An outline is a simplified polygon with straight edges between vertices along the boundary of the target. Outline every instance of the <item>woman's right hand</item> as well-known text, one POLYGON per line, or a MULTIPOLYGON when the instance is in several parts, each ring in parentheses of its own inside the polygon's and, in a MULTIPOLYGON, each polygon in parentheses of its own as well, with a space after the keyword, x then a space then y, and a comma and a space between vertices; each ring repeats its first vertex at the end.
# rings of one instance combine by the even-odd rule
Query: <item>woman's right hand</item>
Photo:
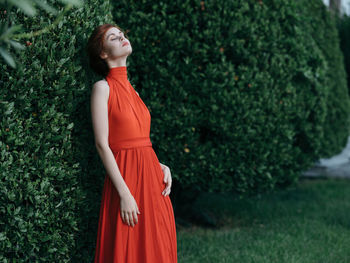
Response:
POLYGON ((127 195, 121 197, 120 200, 120 209, 121 215, 123 222, 134 227, 134 226, 138 221, 137 213, 138 214, 140 214, 137 204, 132 194, 128 193, 127 195))

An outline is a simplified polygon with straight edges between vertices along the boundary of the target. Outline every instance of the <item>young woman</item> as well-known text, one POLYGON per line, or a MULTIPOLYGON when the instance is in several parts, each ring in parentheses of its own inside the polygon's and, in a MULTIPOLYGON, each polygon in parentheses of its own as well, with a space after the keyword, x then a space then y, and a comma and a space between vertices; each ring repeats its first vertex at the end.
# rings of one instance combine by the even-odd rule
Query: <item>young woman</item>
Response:
POLYGON ((105 79, 96 82, 93 86, 91 96, 91 107, 92 121, 96 148, 106 170, 101 203, 94 263, 177 263, 177 250, 176 229, 173 208, 169 195, 171 190, 172 179, 169 168, 165 165, 160 163, 153 149, 150 134, 151 115, 147 107, 129 82, 127 74, 126 59, 132 52, 130 41, 125 37, 124 33, 117 25, 105 24, 96 28, 92 33, 88 41, 87 49, 91 68, 105 79))

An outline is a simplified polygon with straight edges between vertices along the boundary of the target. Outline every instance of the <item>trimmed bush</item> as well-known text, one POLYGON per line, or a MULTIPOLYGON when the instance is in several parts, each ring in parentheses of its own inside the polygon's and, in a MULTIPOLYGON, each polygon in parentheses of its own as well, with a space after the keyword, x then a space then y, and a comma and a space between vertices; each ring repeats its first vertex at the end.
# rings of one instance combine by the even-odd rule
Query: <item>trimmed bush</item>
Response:
MULTIPOLYGON (((324 50, 329 43, 320 41, 313 31, 319 21, 323 19, 328 23, 328 34, 337 37, 335 27, 324 7, 316 14, 322 17, 310 16, 313 5, 304 5, 286 0, 272 1, 219 1, 185 2, 181 1, 153 2, 124 1, 113 2, 115 20, 128 31, 134 50, 129 59, 130 63, 129 69, 136 88, 152 111, 152 132, 151 136, 161 161, 173 168, 173 175, 182 187, 213 191, 233 190, 240 194, 253 194, 270 190, 277 186, 287 186, 296 181, 301 171, 311 166, 322 154, 322 150, 328 152, 341 147, 349 126, 344 113, 349 101, 347 96, 339 96, 343 83, 345 76, 337 74, 335 79, 330 73, 329 66, 332 52, 341 55, 336 45, 326 55, 324 50), (332 140, 337 144, 331 147, 327 142, 330 136, 338 136, 332 140), (330 112, 343 112, 339 117, 330 112), (337 123, 330 131, 331 123, 337 123), (335 100, 338 104, 337 108, 333 105, 335 100)), ((327 29, 317 29, 323 32, 327 29)))
MULTIPOLYGON (((101 164, 98 171, 88 166, 90 161, 98 162, 91 133, 89 105, 90 86, 86 84, 90 81, 91 72, 82 70, 87 65, 84 47, 89 34, 96 25, 110 20, 109 1, 90 0, 83 8, 71 10, 55 28, 46 34, 21 41, 25 45, 27 40, 32 43, 26 49, 15 54, 21 65, 15 70, 1 62, 0 113, 1 131, 0 148, 1 153, 0 216, 0 262, 86 262, 92 252, 93 244, 87 249, 83 240, 91 242, 97 237, 91 230, 97 228, 96 218, 98 213, 100 193, 95 191, 100 189, 100 180, 103 168, 101 164), (87 224, 90 216, 95 219, 92 227, 87 224), (91 172, 91 177, 85 176, 91 172), (93 151, 94 157, 89 156, 93 151), (72 261, 74 257, 80 258, 72 261)), ((17 10, 7 10, 9 17, 17 24, 22 22, 26 32, 35 31, 52 22, 55 18, 41 10, 36 17, 30 19, 17 10)), ((56 2, 54 6, 62 12, 63 7, 56 2)))
POLYGON ((339 153, 344 147, 350 134, 350 103, 347 85, 347 75, 345 70, 344 55, 340 48, 340 40, 339 33, 337 29, 337 23, 338 19, 334 13, 328 11, 326 7, 321 0, 313 1, 304 0, 295 2, 299 4, 298 8, 304 18, 302 27, 312 38, 317 46, 321 51, 327 63, 327 69, 325 72, 326 82, 326 86, 329 90, 329 95, 326 101, 327 112, 325 121, 322 128, 324 135, 321 145, 320 153, 316 156, 326 157, 327 158, 339 153))

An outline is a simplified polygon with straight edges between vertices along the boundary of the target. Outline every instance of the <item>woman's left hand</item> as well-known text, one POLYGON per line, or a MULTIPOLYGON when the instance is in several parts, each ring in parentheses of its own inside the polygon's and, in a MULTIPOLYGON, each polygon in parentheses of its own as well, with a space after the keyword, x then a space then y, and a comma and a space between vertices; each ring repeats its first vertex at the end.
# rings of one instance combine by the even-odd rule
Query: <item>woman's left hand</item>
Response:
POLYGON ((162 193, 162 195, 166 196, 170 194, 171 189, 172 181, 171 175, 169 167, 165 165, 160 163, 160 165, 164 174, 164 183, 166 183, 166 186, 162 193))

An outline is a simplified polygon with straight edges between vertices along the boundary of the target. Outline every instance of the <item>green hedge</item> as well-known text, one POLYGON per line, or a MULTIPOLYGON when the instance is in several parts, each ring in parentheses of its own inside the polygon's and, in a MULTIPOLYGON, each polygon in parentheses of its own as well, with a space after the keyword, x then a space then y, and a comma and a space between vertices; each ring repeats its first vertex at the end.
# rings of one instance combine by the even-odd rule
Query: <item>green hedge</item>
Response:
MULTIPOLYGON (((287 186, 298 179, 300 171, 308 167, 323 154, 342 148, 345 136, 349 134, 348 111, 349 97, 344 92, 344 76, 337 44, 337 33, 332 19, 317 0, 310 1, 319 8, 314 13, 311 3, 302 5, 291 0, 240 1, 116 1, 88 0, 83 8, 72 10, 60 25, 48 34, 30 39, 32 45, 18 54, 24 66, 14 70, 2 63, 1 68, 0 110, 1 132, 0 260, 6 262, 49 262, 91 262, 93 257, 104 172, 103 166, 95 148, 90 116, 89 98, 92 84, 102 78, 91 73, 85 51, 88 36, 97 25, 114 21, 127 32, 134 50, 128 60, 129 79, 152 113, 151 139, 160 161, 170 167, 174 181, 174 194, 177 187, 189 190, 235 191, 239 194, 255 194, 271 190, 276 186, 287 186), (321 35, 334 36, 334 40, 324 41, 321 35)), ((44 13, 33 19, 14 11, 10 17, 16 22, 23 22, 27 31, 34 30, 54 19, 44 13)))
POLYGON ((174 1, 147 3, 136 1, 113 2, 115 20, 124 28, 130 30, 128 34, 134 47, 129 69, 136 88, 152 110, 152 138, 161 160, 173 168, 173 174, 183 187, 211 190, 232 190, 241 193, 253 193, 266 191, 276 186, 288 185, 296 180, 302 170, 306 169, 324 153, 334 152, 344 146, 344 139, 349 132, 349 122, 347 118, 349 99, 345 94, 339 95, 344 89, 344 76, 341 71, 343 64, 337 64, 341 55, 338 46, 332 44, 337 41, 336 27, 321 1, 299 1, 280 0, 276 1, 212 1, 208 2, 174 1), (322 36, 316 36, 315 27, 320 32, 328 31, 327 36, 334 36, 334 40, 319 41, 322 36), (312 3, 320 10, 312 13, 312 3))
MULTIPOLYGON (((83 8, 71 10, 58 26, 46 34, 21 41, 24 46, 28 40, 32 43, 23 51, 17 52, 16 56, 21 64, 17 69, 13 69, 1 62, 0 116, 1 128, 0 132, 1 169, 0 200, 0 262, 86 262, 92 252, 93 244, 88 248, 83 248, 84 240, 94 241, 97 235, 90 230, 97 228, 96 218, 98 213, 100 193, 95 191, 101 187, 95 183, 103 173, 102 165, 94 170, 89 167, 89 161, 98 162, 91 133, 89 105, 90 87, 88 83, 92 72, 86 71, 87 63, 84 49, 88 36, 96 25, 111 19, 108 2, 96 0, 92 0, 83 8), (94 221, 93 226, 87 226, 90 219, 91 214, 94 221), (85 175, 95 172, 94 178, 85 175), (86 188, 88 183, 94 190, 86 188)), ((26 32, 35 31, 52 22, 55 18, 42 11, 34 18, 28 18, 18 11, 7 12, 14 24, 23 23, 26 32)), ((54 6, 63 12, 63 6, 55 2, 54 6)))
POLYGON ((327 63, 327 69, 325 73, 326 81, 326 85, 330 93, 326 101, 327 112, 325 121, 322 128, 324 135, 321 145, 320 156, 325 157, 330 157, 340 152, 344 147, 350 133, 350 103, 347 85, 347 74, 345 70, 344 55, 340 48, 340 37, 337 28, 337 24, 338 18, 331 13, 329 14, 327 9, 321 0, 317 1, 311 1, 306 0, 295 2, 299 3, 298 9, 302 11, 301 14, 304 18, 302 28, 314 39, 315 43, 324 56, 327 63))

